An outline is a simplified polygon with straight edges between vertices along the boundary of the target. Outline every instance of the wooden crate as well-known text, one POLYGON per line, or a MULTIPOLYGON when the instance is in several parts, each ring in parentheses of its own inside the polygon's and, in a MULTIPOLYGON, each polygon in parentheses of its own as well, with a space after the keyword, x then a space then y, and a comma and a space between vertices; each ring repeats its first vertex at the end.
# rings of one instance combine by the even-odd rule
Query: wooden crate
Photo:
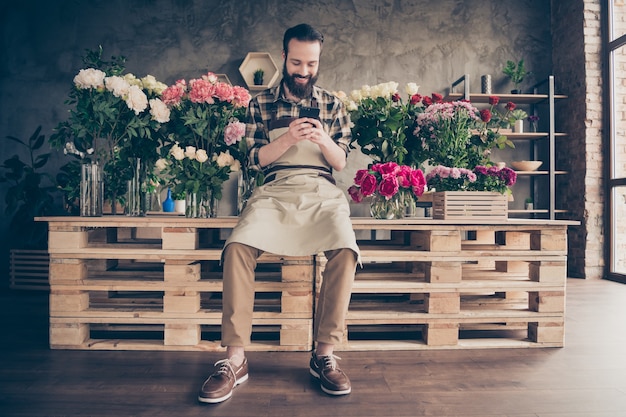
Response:
POLYGON ((450 219, 461 220, 466 219, 470 220, 477 219, 501 219, 503 220, 508 218, 508 196, 494 192, 464 191, 455 192, 451 191, 444 192, 435 192, 432 196, 432 215, 433 219, 450 219))

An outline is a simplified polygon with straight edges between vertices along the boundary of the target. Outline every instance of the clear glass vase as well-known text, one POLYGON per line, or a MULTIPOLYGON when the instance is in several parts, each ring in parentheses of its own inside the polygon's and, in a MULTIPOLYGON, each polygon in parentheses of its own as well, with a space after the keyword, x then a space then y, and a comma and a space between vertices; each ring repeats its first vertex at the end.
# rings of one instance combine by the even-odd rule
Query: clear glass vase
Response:
POLYGON ((149 200, 147 199, 150 197, 145 191, 146 171, 145 167, 140 158, 135 158, 132 163, 132 178, 127 183, 127 205, 126 214, 130 216, 145 216, 148 209, 149 200))
POLYGON ((102 172, 100 166, 96 163, 86 163, 81 166, 80 199, 80 215, 87 217, 97 217, 102 216, 103 212, 104 187, 102 177, 102 172))
POLYGON ((405 211, 404 200, 399 192, 388 200, 384 197, 377 195, 373 195, 370 205, 370 212, 372 217, 378 219, 385 219, 389 220, 394 219, 400 219, 404 217, 405 211))
POLYGON ((219 201, 215 198, 210 190, 205 192, 187 192, 185 202, 185 215, 189 218, 212 218, 217 217, 217 213, 219 201))
POLYGON ((238 178, 237 201, 237 215, 240 215, 245 207, 254 189, 256 181, 256 177, 255 173, 243 168, 239 172, 238 178))

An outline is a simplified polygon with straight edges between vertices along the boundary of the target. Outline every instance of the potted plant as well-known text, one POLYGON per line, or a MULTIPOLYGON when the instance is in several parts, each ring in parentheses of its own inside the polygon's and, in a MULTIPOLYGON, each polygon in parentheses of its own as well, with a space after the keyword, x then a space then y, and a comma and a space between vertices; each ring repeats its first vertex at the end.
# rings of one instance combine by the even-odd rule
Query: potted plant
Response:
POLYGON ((47 252, 48 228, 46 222, 36 222, 34 217, 56 214, 62 210, 54 205, 56 186, 51 175, 43 171, 51 154, 42 152, 42 148, 45 142, 45 136, 40 134, 42 126, 38 126, 28 140, 24 140, 8 135, 8 139, 27 149, 28 153, 28 160, 23 162, 17 154, 4 161, 0 167, 3 171, 0 175, 0 182, 5 182, 9 184, 5 198, 6 205, 5 214, 10 217, 9 225, 7 233, 11 255, 11 287, 31 288, 35 287, 42 288, 40 284, 47 283, 47 275, 48 257, 47 252), (40 273, 33 273, 33 265, 39 265, 40 273))
POLYGON ((253 74, 253 81, 255 85, 263 85, 264 77, 264 73, 263 69, 259 68, 260 69, 255 70, 253 74))
POLYGON ((523 110, 518 108, 511 111, 508 117, 508 122, 512 128, 514 132, 519 133, 523 133, 523 125, 524 119, 528 118, 528 114, 523 110))
POLYGON ((508 60, 504 68, 503 67, 503 72, 510 80, 514 85, 514 89, 510 92, 516 95, 520 93, 519 85, 523 82, 525 78, 532 73, 525 69, 524 60, 520 59, 516 64, 514 61, 508 60))
POLYGON ((533 200, 531 197, 527 197, 525 200, 525 210, 533 210, 534 208, 533 200))

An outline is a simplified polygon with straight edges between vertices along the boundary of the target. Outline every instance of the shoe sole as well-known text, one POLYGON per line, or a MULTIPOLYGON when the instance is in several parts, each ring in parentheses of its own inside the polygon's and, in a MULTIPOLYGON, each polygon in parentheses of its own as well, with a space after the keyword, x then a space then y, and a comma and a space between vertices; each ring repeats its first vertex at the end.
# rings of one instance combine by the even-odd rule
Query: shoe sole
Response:
POLYGON ((320 386, 321 390, 327 394, 331 395, 336 396, 346 395, 351 393, 351 387, 345 390, 331 390, 327 388, 322 384, 320 374, 312 368, 310 366, 309 371, 310 369, 310 374, 314 377, 320 382, 320 386))
POLYGON ((207 398, 199 396, 198 397, 198 401, 205 403, 215 404, 216 403, 220 403, 225 401, 232 397, 233 392, 236 387, 244 382, 248 380, 248 374, 246 374, 235 382, 235 384, 232 389, 229 393, 222 397, 216 398, 207 398))

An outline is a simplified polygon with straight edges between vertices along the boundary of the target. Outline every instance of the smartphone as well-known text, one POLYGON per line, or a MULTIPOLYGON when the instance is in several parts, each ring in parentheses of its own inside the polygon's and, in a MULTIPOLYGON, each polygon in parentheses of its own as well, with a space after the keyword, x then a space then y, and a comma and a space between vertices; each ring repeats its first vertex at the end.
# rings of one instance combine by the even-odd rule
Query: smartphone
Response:
POLYGON ((301 118, 305 118, 318 119, 319 121, 320 110, 319 108, 307 107, 303 107, 300 109, 299 116, 301 118))

